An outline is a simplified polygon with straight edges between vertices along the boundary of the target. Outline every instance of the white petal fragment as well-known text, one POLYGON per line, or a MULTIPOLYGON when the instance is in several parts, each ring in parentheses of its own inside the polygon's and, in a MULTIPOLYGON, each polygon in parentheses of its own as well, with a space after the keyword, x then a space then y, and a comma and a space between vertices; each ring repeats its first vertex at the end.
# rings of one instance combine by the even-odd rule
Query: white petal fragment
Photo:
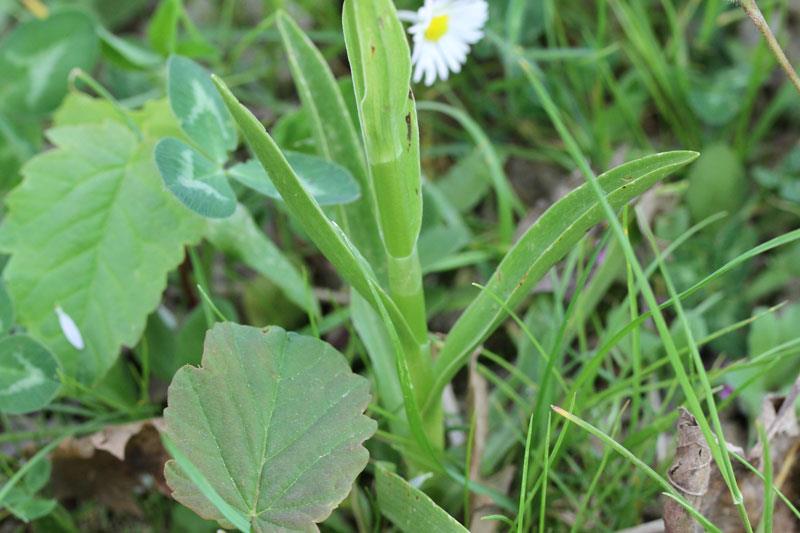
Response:
POLYGON ((70 344, 78 350, 82 350, 85 346, 81 333, 73 319, 59 306, 56 306, 55 311, 59 321, 59 324, 65 337, 70 344))

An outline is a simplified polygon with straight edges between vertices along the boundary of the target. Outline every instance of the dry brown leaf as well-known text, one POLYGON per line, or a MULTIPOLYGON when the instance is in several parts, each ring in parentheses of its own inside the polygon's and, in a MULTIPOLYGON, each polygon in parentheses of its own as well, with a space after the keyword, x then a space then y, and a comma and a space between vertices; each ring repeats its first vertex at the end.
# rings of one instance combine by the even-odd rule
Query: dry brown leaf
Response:
POLYGON ((155 487, 165 494, 169 494, 163 475, 163 468, 168 456, 161 443, 159 432, 163 425, 161 418, 128 424, 108 427, 97 433, 78 439, 67 439, 54 451, 51 458, 53 467, 50 484, 57 499, 93 499, 117 512, 141 516, 141 512, 134 497, 136 493, 155 487))
POLYGON ((106 451, 123 461, 125 460, 126 448, 130 440, 135 436, 142 431, 145 424, 151 425, 160 432, 164 430, 164 423, 162 419, 153 419, 146 422, 137 422, 121 425, 108 426, 101 431, 88 437, 91 443, 96 449, 106 451))
MULTIPOLYGON (((510 465, 506 467, 488 479, 482 478, 480 466, 488 435, 489 427, 488 419, 489 415, 489 396, 488 385, 485 378, 477 371, 477 359, 481 349, 477 349, 473 354, 469 368, 469 402, 472 414, 475 419, 475 427, 471 461, 470 466, 470 479, 495 489, 502 493, 507 493, 515 476, 516 468, 510 465)), ((470 532, 475 533, 494 533, 498 530, 499 522, 491 520, 482 520, 483 517, 501 512, 489 496, 472 493, 470 499, 470 532)))
MULTIPOLYGON (((674 461, 668 472, 669 481, 694 507, 698 507, 708 490, 712 462, 712 458, 708 445, 696 420, 686 409, 681 408, 677 424, 678 442, 674 461)), ((664 505, 664 520, 665 530, 670 533, 684 533, 692 531, 701 531, 700 527, 686 510, 672 499, 666 499, 664 505)))
MULTIPOLYGON (((774 475, 774 483, 796 507, 800 502, 800 430, 795 410, 796 401, 800 393, 800 378, 799 376, 788 396, 767 396, 764 401, 759 421, 766 429, 774 475)), ((715 525, 727 533, 736 533, 746 531, 738 512, 732 501, 730 493, 718 468, 713 463, 709 463, 707 485, 703 495, 697 499, 692 499, 693 494, 682 492, 698 510, 715 525)), ((762 517, 764 488, 762 480, 739 462, 733 461, 734 473, 741 491, 750 522, 755 527, 762 517)), ((677 504, 670 500, 664 505, 664 519, 667 531, 685 532, 697 530, 697 526, 684 511, 676 511, 677 504)), ((784 533, 800 533, 800 523, 788 507, 776 497, 773 519, 773 531, 784 533)), ((684 484, 673 470, 684 455, 681 447, 683 431, 679 420, 679 445, 670 475, 674 485, 680 490, 679 484, 684 484)), ((747 460, 757 468, 762 469, 762 443, 758 442, 746 455, 747 460)), ((692 438, 699 438, 705 446, 705 440, 692 429, 692 438)), ((703 453, 700 448, 696 448, 695 453, 703 453)), ((680 420, 686 419, 682 411, 680 420)), ((697 473, 698 487, 701 480, 697 473)))

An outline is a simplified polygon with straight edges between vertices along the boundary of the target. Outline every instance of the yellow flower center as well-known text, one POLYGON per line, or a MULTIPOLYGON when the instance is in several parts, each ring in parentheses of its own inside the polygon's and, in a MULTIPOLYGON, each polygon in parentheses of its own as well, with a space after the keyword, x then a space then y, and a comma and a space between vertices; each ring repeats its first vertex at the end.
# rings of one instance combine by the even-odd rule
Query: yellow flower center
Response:
POLYGON ((433 18, 424 33, 425 38, 429 41, 435 42, 441 39, 447 32, 449 19, 448 15, 440 15, 433 18))

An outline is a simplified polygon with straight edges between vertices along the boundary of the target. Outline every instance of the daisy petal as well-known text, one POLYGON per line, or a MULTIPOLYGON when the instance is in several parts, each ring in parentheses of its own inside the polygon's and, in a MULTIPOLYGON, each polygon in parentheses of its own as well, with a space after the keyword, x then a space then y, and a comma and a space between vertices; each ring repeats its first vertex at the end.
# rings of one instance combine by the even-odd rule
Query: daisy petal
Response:
POLYGON ((427 85, 431 85, 438 79, 446 81, 451 73, 459 73, 466 62, 470 47, 484 37, 483 28, 488 19, 488 3, 484 0, 425 0, 424 5, 419 8, 417 12, 398 11, 399 19, 413 23, 407 30, 412 37, 414 46, 411 59, 414 66, 413 83, 422 81, 427 85))

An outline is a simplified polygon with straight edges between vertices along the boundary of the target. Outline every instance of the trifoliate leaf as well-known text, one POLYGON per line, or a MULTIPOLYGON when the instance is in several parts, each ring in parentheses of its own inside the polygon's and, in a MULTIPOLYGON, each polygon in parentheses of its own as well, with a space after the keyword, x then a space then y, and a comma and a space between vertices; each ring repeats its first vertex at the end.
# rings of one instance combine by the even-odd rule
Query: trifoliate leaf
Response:
POLYGON ((32 159, 23 169, 24 180, 7 198, 8 213, 0 229, 0 246, 12 255, 3 275, 15 304, 19 323, 54 352, 67 374, 85 383, 97 382, 114 363, 122 346, 134 346, 143 331, 147 315, 156 308, 166 283, 166 275, 182 261, 184 246, 201 238, 204 222, 177 202, 163 186, 152 159, 153 143, 141 140, 121 123, 108 121, 104 123, 58 127, 49 131, 48 136, 55 148, 32 159), (75 323, 86 346, 81 351, 70 344, 60 326, 55 308, 60 306, 75 323))
POLYGON ((44 346, 26 335, 16 335, 0 340, 0 412, 15 414, 27 413, 41 409, 52 401, 60 387, 58 375, 58 364, 55 358, 44 346))
POLYGON ((171 56, 168 62, 168 94, 171 107, 183 130, 210 159, 221 164, 226 161, 228 152, 234 149, 237 144, 236 131, 232 120, 207 71, 192 60, 179 56, 171 56))
MULTIPOLYGON (((185 367, 175 375, 168 393, 168 406, 164 413, 168 436, 227 506, 247 517, 253 531, 316 530, 315 523, 323 520, 347 495, 355 478, 368 462, 368 451, 361 445, 376 429, 376 423, 362 414, 370 400, 368 380, 352 373, 344 357, 325 342, 272 327, 264 330, 225 322, 208 332, 201 368, 185 367)), ((172 460, 166 466, 166 477, 176 499, 205 518, 226 522, 222 513, 189 478, 172 460)))
MULTIPOLYGON (((321 205, 331 205, 346 204, 357 200, 360 196, 360 188, 351 173, 346 169, 339 165, 318 157, 297 152, 284 152, 285 157, 305 188, 316 200, 321 205)), ((228 170, 228 175, 248 187, 262 194, 275 199, 281 199, 280 195, 265 170, 257 160, 254 159, 234 166, 228 170)))
POLYGON ((224 218, 229 216, 235 211, 237 203, 235 194, 231 188, 222 168, 180 140, 173 138, 167 138, 160 141, 155 148, 155 161, 166 186, 183 204, 200 215, 210 218, 224 218))
POLYGON ((94 64, 98 53, 98 40, 92 20, 88 15, 78 11, 64 11, 40 20, 30 20, 19 25, 0 46, 0 68, 4 81, 0 90, 0 107, 13 111, 46 112, 56 107, 66 92, 68 73, 75 68, 90 70, 94 64))

